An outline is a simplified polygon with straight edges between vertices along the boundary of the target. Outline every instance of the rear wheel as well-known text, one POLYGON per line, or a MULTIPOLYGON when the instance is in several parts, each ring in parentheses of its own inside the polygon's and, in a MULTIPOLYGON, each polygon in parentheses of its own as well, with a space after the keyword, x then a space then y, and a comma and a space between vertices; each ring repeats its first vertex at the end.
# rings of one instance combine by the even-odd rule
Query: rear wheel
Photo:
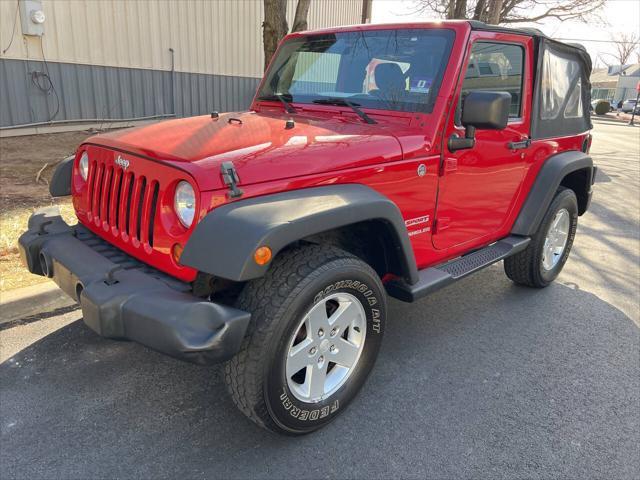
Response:
POLYGON ((574 191, 562 187, 557 193, 542 221, 538 230, 525 250, 504 260, 505 273, 515 283, 538 288, 546 287, 558 276, 567 260, 574 240, 577 226, 578 212, 577 201, 574 191))
POLYGON ((381 343, 386 311, 386 300, 383 287, 376 273, 365 262, 342 250, 331 247, 308 245, 280 254, 265 276, 248 283, 238 299, 237 306, 252 313, 251 322, 240 352, 225 365, 225 380, 235 403, 243 413, 260 426, 276 432, 297 435, 311 432, 327 424, 343 411, 359 391, 374 364, 381 343))

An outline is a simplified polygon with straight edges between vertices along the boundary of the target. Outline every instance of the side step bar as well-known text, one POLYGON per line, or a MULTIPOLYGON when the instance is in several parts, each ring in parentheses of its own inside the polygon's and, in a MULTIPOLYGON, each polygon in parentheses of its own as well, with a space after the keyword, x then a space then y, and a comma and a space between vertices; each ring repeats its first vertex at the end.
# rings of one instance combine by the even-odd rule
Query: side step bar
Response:
POLYGON ((525 249, 530 241, 529 237, 518 236, 512 235, 486 247, 436 267, 430 267, 419 271, 419 279, 416 284, 410 285, 401 279, 394 279, 386 284, 387 293, 391 296, 406 302, 412 302, 473 273, 525 249))

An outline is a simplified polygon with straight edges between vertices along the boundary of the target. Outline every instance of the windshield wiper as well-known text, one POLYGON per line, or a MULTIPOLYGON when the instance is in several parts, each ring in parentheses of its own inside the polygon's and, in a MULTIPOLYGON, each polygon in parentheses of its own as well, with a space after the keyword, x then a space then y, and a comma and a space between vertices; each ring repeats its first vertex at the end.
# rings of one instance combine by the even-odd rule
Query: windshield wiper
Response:
POLYGON ((285 94, 273 93, 275 94, 262 96, 258 97, 258 100, 262 100, 271 101, 276 100, 280 101, 283 105, 287 113, 295 114, 297 111, 290 102, 292 100, 292 96, 289 94, 285 94))
POLYGON ((370 117, 364 112, 358 108, 360 105, 356 103, 350 101, 343 98, 326 98, 322 99, 313 100, 313 103, 318 104, 328 105, 345 106, 349 107, 364 121, 368 124, 376 124, 377 122, 370 117))

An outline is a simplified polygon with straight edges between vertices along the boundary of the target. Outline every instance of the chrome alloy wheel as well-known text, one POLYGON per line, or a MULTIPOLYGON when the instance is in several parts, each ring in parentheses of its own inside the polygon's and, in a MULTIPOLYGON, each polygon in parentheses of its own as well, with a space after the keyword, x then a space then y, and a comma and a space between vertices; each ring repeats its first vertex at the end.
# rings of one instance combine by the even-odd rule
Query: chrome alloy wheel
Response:
POLYGON ((542 260, 543 268, 548 271, 552 270, 558 263, 562 257, 568 240, 571 223, 569 211, 563 208, 557 212, 550 226, 544 243, 542 260))
POLYGON ((347 293, 336 293, 328 296, 314 306, 303 316, 290 341, 286 361, 286 375, 289 389, 298 400, 309 403, 316 403, 330 396, 344 384, 355 369, 364 347, 367 321, 364 308, 356 297, 347 293))

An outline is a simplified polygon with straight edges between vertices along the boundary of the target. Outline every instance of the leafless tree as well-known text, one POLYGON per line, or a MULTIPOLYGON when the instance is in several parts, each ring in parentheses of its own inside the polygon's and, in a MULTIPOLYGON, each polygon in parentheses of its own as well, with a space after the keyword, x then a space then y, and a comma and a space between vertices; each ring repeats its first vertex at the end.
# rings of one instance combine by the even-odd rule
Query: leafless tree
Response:
POLYGON ((640 49, 638 49, 640 42, 640 36, 634 32, 627 33, 621 33, 613 35, 611 38, 614 43, 616 53, 613 55, 616 59, 619 65, 626 65, 631 61, 633 53, 636 52, 636 59, 640 61, 640 49))
MULTIPOLYGON (((280 41, 288 32, 288 24, 286 19, 287 9, 287 0, 264 0, 264 6, 263 36, 264 58, 264 69, 266 69, 280 41)), ((307 29, 307 18, 311 0, 298 0, 295 13, 293 25, 291 32, 301 31, 307 29)))
POLYGON ((425 12, 434 13, 438 16, 449 19, 471 19, 493 24, 510 24, 528 22, 537 22, 545 18, 554 18, 561 21, 572 20, 586 21, 603 7, 605 0, 415 0, 416 6, 416 12, 425 12))

